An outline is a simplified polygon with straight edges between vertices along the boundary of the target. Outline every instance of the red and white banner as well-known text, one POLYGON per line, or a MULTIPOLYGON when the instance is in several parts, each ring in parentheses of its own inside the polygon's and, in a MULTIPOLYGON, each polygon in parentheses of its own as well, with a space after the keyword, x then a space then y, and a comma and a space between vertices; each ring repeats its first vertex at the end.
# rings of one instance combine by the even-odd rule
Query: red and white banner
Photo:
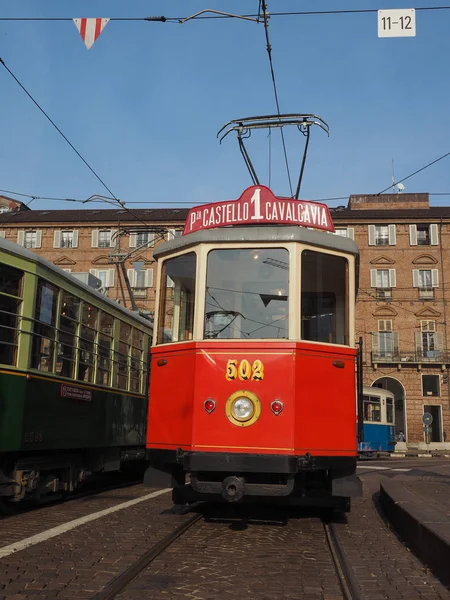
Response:
POLYGON ((225 226, 249 224, 283 224, 296 225, 333 232, 335 231, 328 207, 321 203, 276 197, 267 186, 253 186, 246 189, 238 200, 230 201, 224 201, 190 208, 183 232, 183 236, 199 230, 225 226))
POLYGON ((90 49, 101 33, 108 22, 110 18, 79 18, 73 20, 88 50, 90 49))

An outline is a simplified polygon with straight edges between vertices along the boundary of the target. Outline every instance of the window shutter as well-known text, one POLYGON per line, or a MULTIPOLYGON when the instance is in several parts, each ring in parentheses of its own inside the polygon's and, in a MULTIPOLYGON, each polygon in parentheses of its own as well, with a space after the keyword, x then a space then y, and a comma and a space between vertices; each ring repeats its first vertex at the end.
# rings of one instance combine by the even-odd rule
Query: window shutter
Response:
POLYGON ((394 269, 389 269, 389 286, 392 288, 396 287, 396 270, 394 269))
POLYGON ((22 246, 24 246, 24 238, 25 232, 23 230, 18 232, 18 238, 17 243, 22 246))
POLYGON ((113 268, 107 270, 107 286, 105 287, 114 287, 114 283, 115 269, 113 268))
POLYGON ((393 335, 393 349, 394 355, 397 355, 398 357, 399 351, 399 332, 395 332, 391 335, 393 335))
POLYGON ((1 238, 5 239, 6 237, 6 232, 4 231, 0 231, 0 238, 1 238))
POLYGON ((349 227, 348 229, 347 227, 347 237, 350 239, 354 240, 354 228, 349 227))
POLYGON ((149 242, 148 247, 153 247, 155 244, 155 233, 150 233, 149 232, 148 237, 149 242))
POLYGON ((78 248, 79 234, 78 230, 74 230, 73 233, 72 247, 74 248, 78 248))
POLYGON ((167 240, 171 240, 175 238, 175 230, 173 228, 169 228, 167 231, 167 240))
POLYGON ((110 232, 110 247, 115 247, 115 246, 117 239, 117 234, 118 230, 116 229, 111 229, 110 232))
POLYGON ((370 284, 372 288, 376 288, 377 286, 377 270, 375 269, 370 269, 370 284))
POLYGON ((98 248, 99 231, 100 230, 96 229, 92 231, 92 242, 91 244, 93 248, 98 248))
POLYGON ((421 332, 415 332, 415 341, 416 353, 421 354, 422 354, 423 350, 422 340, 422 336, 421 332))
POLYGON ((36 248, 41 248, 42 244, 42 232, 41 230, 37 230, 36 233, 36 248))
POLYGON ((373 332, 372 335, 372 352, 376 354, 380 353, 379 352, 379 333, 377 332, 373 332))
POLYGON ((53 247, 56 248, 60 248, 61 244, 61 231, 59 230, 55 230, 54 232, 54 236, 53 247))
POLYGON ((135 248, 137 245, 137 234, 135 233, 131 233, 129 239, 129 247, 131 248, 135 248))
POLYGON ((133 269, 128 269, 127 272, 127 276, 131 286, 133 289, 136 285, 136 271, 133 269))
POLYGON ((145 279, 145 286, 146 288, 150 288, 153 287, 153 271, 152 269, 148 269, 146 270, 145 279))
POLYGON ((409 233, 410 241, 410 245, 417 245, 417 226, 414 224, 410 224, 409 227, 409 233))
POLYGON ((375 225, 369 225, 368 228, 368 243, 370 246, 375 245, 375 225))
POLYGON ((438 287, 439 285, 439 280, 438 269, 432 269, 431 271, 432 287, 438 287))
POLYGON ((389 244, 390 245, 396 245, 396 226, 395 224, 391 224, 388 226, 389 244))
POLYGON ((419 270, 415 269, 414 268, 412 272, 413 278, 413 287, 418 288, 419 286, 419 270))
POLYGON ((438 228, 437 224, 431 224, 430 227, 430 231, 431 245, 438 245, 438 228))

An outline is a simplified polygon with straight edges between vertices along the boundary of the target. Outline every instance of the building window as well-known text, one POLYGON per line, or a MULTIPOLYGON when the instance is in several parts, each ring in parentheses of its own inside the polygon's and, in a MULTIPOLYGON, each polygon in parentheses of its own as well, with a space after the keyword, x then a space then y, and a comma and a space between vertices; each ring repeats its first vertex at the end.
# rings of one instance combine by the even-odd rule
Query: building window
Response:
POLYGON ((167 239, 170 240, 181 236, 182 234, 182 229, 179 229, 169 228, 167 232, 167 239))
POLYGON ((114 268, 110 269, 100 269, 102 270, 94 269, 90 269, 90 273, 102 281, 102 288, 107 288, 114 287, 115 272, 114 268))
POLYGON ((62 231, 61 234, 61 248, 72 248, 73 246, 74 236, 74 232, 72 231, 62 231))
POLYGON ((442 345, 442 335, 436 331, 436 326, 435 321, 425 320, 421 320, 421 331, 416 334, 416 349, 417 357, 419 361, 427 360, 435 362, 440 361, 443 346, 442 345))
POLYGON ((369 245, 381 246, 392 245, 396 245, 396 227, 394 223, 389 225, 369 225, 368 227, 369 245))
POLYGON ((422 387, 423 393, 422 391, 423 396, 440 396, 439 381, 439 375, 422 375, 422 387))
POLYGON ((397 360, 399 356, 399 332, 393 331, 392 320, 378 320, 378 331, 372 333, 372 348, 373 362, 392 360, 397 360))
POLYGON ((107 248, 111 247, 111 231, 106 230, 102 230, 100 231, 99 232, 98 243, 98 247, 101 248, 107 248))
POLYGON ((409 225, 410 245, 438 245, 438 228, 437 224, 412 224, 409 225))
POLYGON ((390 299, 392 296, 392 288, 396 286, 396 269, 371 269, 370 273, 371 281, 371 287, 376 288, 376 292, 377 298, 383 299, 390 299))
POLYGON ((129 243, 130 247, 137 248, 147 245, 148 246, 153 246, 155 239, 155 233, 143 230, 142 231, 138 231, 130 234, 130 238, 129 243))
POLYGON ((31 230, 27 231, 18 231, 18 239, 17 243, 27 248, 40 248, 42 241, 42 231, 38 230, 31 230))
POLYGON ((55 230, 54 237, 53 248, 78 248, 78 230, 55 230))
POLYGON ((113 246, 116 233, 116 230, 109 229, 111 230, 104 229, 100 230, 97 229, 92 231, 92 247, 97 248, 95 247, 102 248, 108 248, 113 246))
POLYGON ((413 287, 419 288, 419 298, 434 298, 434 288, 438 286, 438 269, 429 269, 421 270, 413 269, 413 287))

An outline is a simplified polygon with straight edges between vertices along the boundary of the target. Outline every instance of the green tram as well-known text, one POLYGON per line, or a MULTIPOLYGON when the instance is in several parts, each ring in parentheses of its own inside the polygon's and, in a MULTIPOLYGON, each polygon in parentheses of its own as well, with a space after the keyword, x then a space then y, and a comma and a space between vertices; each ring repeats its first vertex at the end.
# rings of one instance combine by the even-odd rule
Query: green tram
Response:
POLYGON ((38 500, 50 494, 73 491, 90 473, 119 470, 130 461, 143 459, 145 454, 147 399, 146 395, 147 359, 152 330, 151 322, 126 309, 29 250, 0 238, 0 499, 17 502, 27 498, 38 500))

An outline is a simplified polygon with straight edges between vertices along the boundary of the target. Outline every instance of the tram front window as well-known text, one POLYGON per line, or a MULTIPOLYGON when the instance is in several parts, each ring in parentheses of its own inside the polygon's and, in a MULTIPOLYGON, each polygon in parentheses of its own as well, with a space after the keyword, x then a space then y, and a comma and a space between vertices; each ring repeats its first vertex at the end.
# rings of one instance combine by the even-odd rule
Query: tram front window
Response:
POLYGON ((277 248, 263 248, 259 249, 222 249, 209 252, 207 267, 205 313, 204 339, 254 339, 287 338, 289 306, 288 300, 289 270, 289 255, 287 249, 277 248))
POLYGON ((373 422, 381 422, 381 398, 374 396, 364 396, 364 421, 373 422))
POLYGON ((163 265, 160 294, 158 335, 157 344, 191 340, 193 336, 194 308, 196 275, 196 255, 192 252, 165 261, 163 265))
POLYGON ((301 271, 301 339, 325 343, 348 345, 348 301, 347 297, 348 281, 348 263, 345 258, 309 250, 302 251, 301 271))

